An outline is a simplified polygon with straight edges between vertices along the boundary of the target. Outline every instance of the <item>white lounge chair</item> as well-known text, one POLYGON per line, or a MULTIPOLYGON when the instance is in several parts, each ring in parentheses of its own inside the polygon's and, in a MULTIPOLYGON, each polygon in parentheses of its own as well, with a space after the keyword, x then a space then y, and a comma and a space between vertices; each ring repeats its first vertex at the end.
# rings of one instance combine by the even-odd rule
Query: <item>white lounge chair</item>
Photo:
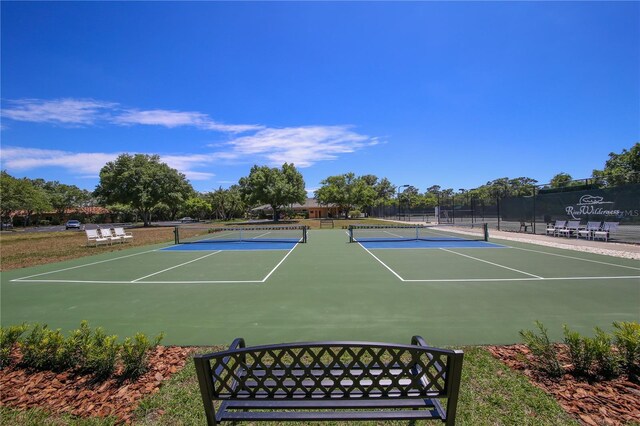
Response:
POLYGON ((593 235, 593 239, 600 238, 604 239, 607 242, 610 237, 611 232, 615 232, 618 228, 619 222, 604 222, 601 229, 594 232, 593 235))
POLYGON ((98 233, 98 230, 94 229, 90 230, 85 230, 87 236, 88 242, 87 240, 87 245, 90 245, 92 242, 96 247, 100 244, 111 244, 111 240, 108 238, 104 237, 98 233))
POLYGON ((579 220, 577 221, 568 221, 565 226, 561 229, 558 230, 558 235, 563 236, 570 237, 573 233, 577 233, 578 230, 580 226, 580 222, 579 220))
POLYGON ((547 224, 546 233, 546 235, 550 235, 557 236, 559 232, 559 230, 564 229, 565 225, 566 225, 567 221, 563 220, 557 220, 556 219, 555 224, 551 225, 552 224, 547 224))
POLYGON ((111 243, 116 242, 123 243, 124 241, 125 240, 121 237, 115 235, 112 229, 108 228, 100 228, 99 231, 102 237, 107 238, 109 239, 111 243))
POLYGON ((578 230, 576 234, 576 238, 579 238, 584 236, 587 239, 593 239, 593 235, 596 231, 600 230, 601 222, 599 221, 589 221, 586 226, 585 228, 581 229, 578 230))
POLYGON ((118 228, 114 228, 114 232, 117 237, 121 237, 123 240, 125 242, 133 239, 133 235, 131 232, 127 232, 121 227, 116 227, 118 228))

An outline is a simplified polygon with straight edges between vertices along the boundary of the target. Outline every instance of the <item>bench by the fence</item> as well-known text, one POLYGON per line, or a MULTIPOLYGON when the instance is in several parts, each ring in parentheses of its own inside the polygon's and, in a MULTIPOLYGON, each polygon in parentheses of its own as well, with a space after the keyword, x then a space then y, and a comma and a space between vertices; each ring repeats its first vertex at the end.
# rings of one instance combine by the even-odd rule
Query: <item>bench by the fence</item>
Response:
POLYGON ((320 228, 334 228, 334 223, 333 219, 320 219, 320 228))
POLYGON ((236 339, 227 351, 194 355, 196 370, 208 424, 213 425, 223 421, 297 421, 402 420, 437 419, 454 426, 464 352, 457 350, 448 350, 429 347, 420 336, 414 336, 410 345, 363 342, 341 342, 337 341, 281 344, 264 346, 246 347, 243 338, 236 339), (447 399, 445 411, 440 401, 443 397, 447 399))

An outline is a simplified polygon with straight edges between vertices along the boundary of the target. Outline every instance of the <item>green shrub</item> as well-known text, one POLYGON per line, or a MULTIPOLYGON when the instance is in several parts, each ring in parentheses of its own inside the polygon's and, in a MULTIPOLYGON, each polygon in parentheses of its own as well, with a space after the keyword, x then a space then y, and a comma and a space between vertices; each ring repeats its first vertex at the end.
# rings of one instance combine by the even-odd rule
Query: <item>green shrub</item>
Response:
POLYGON ((76 369, 82 372, 86 371, 87 358, 93 342, 93 335, 87 321, 83 320, 80 325, 80 328, 72 331, 70 335, 65 342, 65 351, 66 365, 70 368, 76 369))
POLYGON ((606 333, 600 328, 596 327, 595 330, 595 336, 592 341, 593 345, 595 366, 597 367, 596 373, 606 379, 611 379, 618 376, 620 372, 619 364, 621 360, 619 354, 613 350, 611 336, 606 333))
POLYGON ((81 372, 92 374, 96 380, 103 380, 112 375, 115 370, 118 354, 120 346, 117 342, 117 336, 113 335, 107 336, 102 328, 98 327, 94 332, 87 347, 86 357, 84 363, 80 369, 81 372))
POLYGON ((613 324, 615 328, 614 333, 616 345, 622 357, 625 371, 631 376, 637 378, 640 374, 640 324, 635 322, 614 322, 613 324))
POLYGON ((348 212, 350 220, 351 219, 355 219, 360 218, 361 214, 362 213, 358 210, 352 210, 348 212))
POLYGON ((149 351, 160 343, 164 336, 163 333, 159 334, 152 343, 147 336, 141 333, 136 333, 133 339, 127 337, 122 346, 122 350, 120 355, 123 365, 123 371, 122 376, 126 379, 134 379, 145 373, 148 368, 148 357, 149 351))
POLYGON ((0 327, 0 370, 10 364, 11 360, 11 352, 13 347, 18 341, 21 335, 27 330, 27 326, 24 324, 18 326, 0 327))
POLYGON ((595 357, 595 352, 594 343, 592 339, 586 337, 582 337, 578 332, 572 331, 564 324, 564 341, 568 346, 570 358, 573 365, 573 374, 577 376, 588 376, 595 357))
POLYGON ((57 371, 63 369, 65 352, 65 340, 60 330, 50 330, 47 325, 35 324, 28 335, 23 339, 22 346, 23 363, 26 367, 42 370, 47 369, 57 371))
POLYGON ((534 361, 532 367, 547 374, 552 377, 560 377, 564 372, 560 364, 557 356, 557 352, 554 346, 550 341, 548 335, 548 331, 540 321, 535 322, 541 334, 537 334, 529 330, 521 330, 519 333, 528 347, 534 357, 534 361))

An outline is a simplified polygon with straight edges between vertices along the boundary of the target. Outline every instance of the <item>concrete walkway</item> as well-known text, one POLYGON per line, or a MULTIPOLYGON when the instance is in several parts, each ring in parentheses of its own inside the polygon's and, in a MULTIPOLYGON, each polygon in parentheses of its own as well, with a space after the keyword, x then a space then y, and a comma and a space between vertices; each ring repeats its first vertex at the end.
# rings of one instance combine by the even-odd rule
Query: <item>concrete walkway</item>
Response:
POLYGON ((640 245, 600 241, 572 238, 547 236, 543 235, 500 231, 490 228, 489 233, 490 238, 524 242, 541 245, 601 254, 632 259, 640 260, 640 245))

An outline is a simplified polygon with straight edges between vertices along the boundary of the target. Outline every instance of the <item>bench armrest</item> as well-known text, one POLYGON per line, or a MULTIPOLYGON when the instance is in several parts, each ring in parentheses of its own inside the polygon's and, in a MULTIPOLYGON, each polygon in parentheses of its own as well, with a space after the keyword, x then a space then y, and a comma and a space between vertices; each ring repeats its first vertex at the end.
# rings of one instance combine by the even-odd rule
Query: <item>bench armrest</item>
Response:
MULTIPOLYGON (((194 362, 204 407, 208 425, 217 425, 215 408, 213 402, 215 393, 214 388, 213 374, 211 368, 210 360, 216 353, 210 353, 208 354, 198 354, 194 355, 194 362)), ((245 347, 245 342, 243 338, 236 338, 230 346, 229 350, 233 350, 245 347)), ((224 363, 228 362, 229 357, 224 357, 224 363)), ((219 370, 216 374, 220 374, 219 370)))
MULTIPOLYGON (((447 370, 447 398, 446 425, 453 425, 455 421, 458 397, 459 396, 461 376, 462 371, 463 355, 464 355, 462 350, 453 350, 454 354, 448 355, 447 370)), ((421 336, 413 336, 411 341, 413 345, 424 347, 429 347, 421 336)))

